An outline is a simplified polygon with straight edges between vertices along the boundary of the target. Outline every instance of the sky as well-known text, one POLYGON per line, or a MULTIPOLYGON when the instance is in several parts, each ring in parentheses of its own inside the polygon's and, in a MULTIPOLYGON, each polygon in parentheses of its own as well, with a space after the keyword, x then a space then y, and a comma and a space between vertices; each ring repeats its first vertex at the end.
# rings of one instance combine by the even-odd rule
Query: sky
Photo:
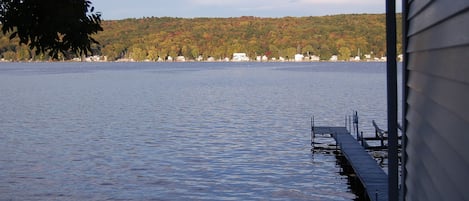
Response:
MULTIPOLYGON (((91 0, 92 4, 95 8, 95 10, 101 12, 103 19, 110 20, 130 18, 155 17, 181 17, 185 18, 208 17, 236 17, 245 16, 268 17, 280 17, 291 16, 295 17, 310 16, 319 16, 339 14, 383 13, 385 13, 385 0, 167 0, 163 1, 159 0, 91 0)), ((398 12, 401 11, 399 2, 397 8, 398 12)))

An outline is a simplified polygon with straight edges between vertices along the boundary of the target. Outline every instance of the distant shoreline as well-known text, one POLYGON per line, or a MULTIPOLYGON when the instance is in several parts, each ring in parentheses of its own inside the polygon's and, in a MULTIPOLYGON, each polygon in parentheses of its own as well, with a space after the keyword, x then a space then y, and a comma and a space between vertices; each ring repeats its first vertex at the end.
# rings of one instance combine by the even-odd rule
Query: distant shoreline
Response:
POLYGON ((384 63, 387 61, 241 61, 243 62, 237 61, 75 61, 71 60, 59 61, 4 61, 0 60, 0 63, 384 63))

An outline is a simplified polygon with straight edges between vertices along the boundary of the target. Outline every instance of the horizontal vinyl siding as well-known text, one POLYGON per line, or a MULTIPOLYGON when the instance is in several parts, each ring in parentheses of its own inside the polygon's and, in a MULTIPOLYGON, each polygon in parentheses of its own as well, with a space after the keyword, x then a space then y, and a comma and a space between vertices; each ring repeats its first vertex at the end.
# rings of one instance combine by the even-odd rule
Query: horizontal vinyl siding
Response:
POLYGON ((469 44, 469 12, 466 12, 453 18, 449 21, 445 23, 441 23, 434 26, 420 33, 421 34, 410 36, 409 41, 408 52, 422 51, 438 49, 450 47, 466 45, 469 44))
POLYGON ((417 14, 424 9, 424 7, 428 5, 432 0, 419 0, 421 1, 411 2, 408 17, 411 18, 413 17, 417 14))
POLYGON ((408 49, 407 51, 410 52, 430 50, 445 48, 450 47, 465 45, 469 44, 469 11, 462 14, 452 18, 444 23, 439 23, 434 26, 423 31, 417 35, 414 35, 409 38, 408 49))
POLYGON ((458 47, 442 49, 434 51, 430 51, 418 52, 409 54, 408 66, 408 70, 412 71, 416 71, 439 77, 445 79, 457 81, 463 83, 469 83, 469 46, 459 46, 458 47))
POLYGON ((406 176, 404 183, 406 187, 406 200, 469 200, 469 193, 466 189, 469 181, 469 44, 469 0, 455 0, 451 1, 439 0, 409 0, 408 21, 406 54, 408 59, 406 63, 407 75, 406 85, 408 93, 406 98, 407 108, 405 116, 407 123, 406 133, 407 139, 405 152, 407 159, 405 164, 406 176))
MULTIPOLYGON (((440 77, 428 75, 417 71, 413 71, 409 78, 407 85, 414 91, 426 95, 425 99, 419 101, 425 101, 426 107, 421 108, 422 110, 426 110, 434 108, 437 109, 443 109, 448 111, 445 115, 453 115, 459 118, 464 122, 469 122, 469 84, 440 77), (430 104, 430 100, 434 104, 430 104), (427 106, 432 105, 432 108, 427 106)), ((442 123, 449 118, 440 116, 427 116, 438 118, 442 123)), ((418 104, 421 102, 408 102, 410 104, 418 104)), ((430 113, 435 110, 431 110, 425 113, 430 113)), ((468 136, 464 138, 469 140, 468 136)), ((451 130, 451 127, 446 128, 451 130)))
MULTIPOLYGON (((458 156, 457 161, 453 161, 459 166, 452 167, 452 170, 460 170, 458 171, 467 170, 465 167, 469 167, 469 157, 467 153, 469 153, 469 145, 466 143, 469 142, 469 137, 467 132, 469 128, 467 122, 458 117, 450 111, 442 107, 427 97, 420 93, 413 90, 409 95, 408 102, 411 106, 406 116, 407 118, 412 120, 413 125, 411 129, 420 128, 418 129, 423 129, 427 127, 431 127, 434 133, 438 133, 438 141, 446 150, 442 150, 438 147, 435 147, 443 153, 447 150, 451 150, 454 156, 458 156), (425 105, 420 103, 425 100, 425 105), (460 169, 462 166, 465 169, 460 169)), ((422 134, 416 135, 409 135, 409 140, 416 136, 415 140, 428 140, 428 136, 424 131, 422 134)), ((456 176, 460 178, 462 177, 469 179, 469 174, 465 174, 456 176)))
MULTIPOLYGON (((426 29, 426 28, 434 26, 436 24, 446 20, 454 15, 458 13, 466 10, 469 6, 469 2, 466 0, 453 0, 449 1, 445 0, 432 0, 429 4, 425 4, 425 8, 421 11, 419 10, 417 15, 409 16, 409 23, 408 36, 411 36, 420 32, 426 29)), ((414 0, 411 5, 411 9, 413 4, 423 4, 428 0, 414 0), (423 1, 424 3, 419 3, 423 1)), ((414 11, 409 9, 409 13, 413 13, 414 11)))
MULTIPOLYGON (((462 122, 452 115, 443 109, 439 109, 438 104, 429 101, 424 105, 415 105, 407 114, 407 118, 413 120, 408 126, 408 133, 420 133, 417 135, 408 135, 407 154, 415 156, 407 166, 408 171, 412 169, 419 176, 413 180, 418 183, 416 192, 431 195, 431 198, 444 197, 444 200, 469 200, 469 194, 465 193, 468 186, 463 185, 469 178, 469 174, 466 174, 469 163, 466 156, 469 151, 468 147, 464 142, 464 138, 458 138, 459 133, 451 133, 457 129, 449 130, 442 130, 440 123, 450 120, 454 122, 455 125, 462 122), (427 171, 426 176, 431 175, 431 183, 421 181, 424 177, 421 171, 427 171), (429 189, 423 190, 428 185, 437 187, 437 189, 429 189), (427 111, 425 107, 435 108, 427 111), (446 134, 452 134, 452 136, 444 135, 446 134), (441 118, 448 118, 442 121, 441 118)), ((413 91, 409 96, 409 102, 419 102, 427 98, 413 91)))

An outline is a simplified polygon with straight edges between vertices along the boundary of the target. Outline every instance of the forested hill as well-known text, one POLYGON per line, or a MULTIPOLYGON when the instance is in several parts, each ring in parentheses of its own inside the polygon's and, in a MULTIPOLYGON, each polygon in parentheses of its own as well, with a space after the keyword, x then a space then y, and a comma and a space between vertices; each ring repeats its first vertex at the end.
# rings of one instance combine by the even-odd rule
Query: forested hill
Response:
MULTIPOLYGON (((188 59, 193 59, 201 55, 205 58, 211 56, 217 59, 231 56, 236 52, 243 52, 252 58, 256 56, 279 57, 291 58, 298 53, 316 55, 325 60, 329 59, 334 54, 345 59, 356 55, 361 51, 361 55, 370 54, 375 57, 385 56, 385 14, 349 14, 318 17, 295 17, 273 18, 246 17, 230 18, 170 18, 172 17, 131 19, 112 21, 102 21, 103 31, 94 37, 100 42, 99 46, 94 47, 96 55, 107 56, 108 60, 113 60, 123 58, 131 58, 135 60, 156 60, 159 56, 163 57, 169 55, 173 57, 180 55, 184 56, 188 59)), ((1 36, 0 41, 0 53, 4 59, 22 60, 28 57, 28 49, 24 47, 17 47, 17 41, 9 41, 8 36, 1 36)), ((397 21, 401 22, 399 14, 397 21)))

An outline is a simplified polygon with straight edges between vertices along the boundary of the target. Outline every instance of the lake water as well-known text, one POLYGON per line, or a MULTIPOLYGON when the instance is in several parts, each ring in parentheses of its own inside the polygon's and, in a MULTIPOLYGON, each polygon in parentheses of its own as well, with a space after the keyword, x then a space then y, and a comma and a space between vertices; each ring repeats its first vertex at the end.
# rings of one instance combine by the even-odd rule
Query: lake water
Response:
POLYGON ((314 114, 317 124, 343 126, 345 116, 357 109, 360 113, 360 125, 365 132, 372 132, 371 119, 385 126, 385 63, 0 63, 0 200, 351 200, 355 198, 333 155, 312 153, 310 143, 310 118, 314 114))

